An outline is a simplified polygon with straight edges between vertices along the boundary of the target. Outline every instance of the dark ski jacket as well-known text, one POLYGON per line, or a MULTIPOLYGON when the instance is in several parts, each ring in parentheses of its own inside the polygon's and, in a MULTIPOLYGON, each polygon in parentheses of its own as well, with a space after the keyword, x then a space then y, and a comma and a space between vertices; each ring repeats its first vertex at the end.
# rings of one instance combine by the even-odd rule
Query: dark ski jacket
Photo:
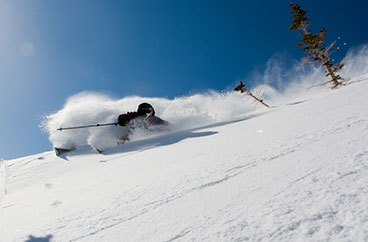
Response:
MULTIPOLYGON (((118 124, 121 126, 126 126, 132 120, 140 117, 144 118, 141 116, 139 116, 137 112, 127 112, 126 114, 122 114, 118 116, 118 124)), ((147 121, 148 125, 167 125, 168 123, 167 121, 163 120, 160 118, 153 115, 146 118, 144 119, 147 121)))

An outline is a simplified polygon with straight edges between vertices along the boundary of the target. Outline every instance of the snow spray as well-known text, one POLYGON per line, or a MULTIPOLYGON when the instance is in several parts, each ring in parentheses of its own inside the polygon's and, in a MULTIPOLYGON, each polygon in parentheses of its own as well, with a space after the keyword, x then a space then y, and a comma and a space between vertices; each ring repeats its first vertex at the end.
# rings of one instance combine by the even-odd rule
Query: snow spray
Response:
MULTIPOLYGON (((127 135, 127 127, 118 126, 109 126, 96 129, 90 128, 74 130, 56 131, 61 127, 88 125, 95 123, 115 123, 119 114, 135 111, 140 103, 147 102, 153 105, 157 116, 169 122, 171 132, 197 128, 210 124, 233 120, 248 114, 256 109, 265 108, 255 104, 246 96, 232 90, 239 82, 235 80, 227 92, 210 91, 171 99, 161 98, 150 98, 134 96, 119 99, 115 99, 103 94, 90 92, 83 92, 68 98, 64 106, 56 113, 46 116, 41 126, 49 134, 49 138, 54 147, 71 148, 87 145, 97 147, 102 150, 116 145, 119 138, 127 135)), ((295 100, 299 101, 303 99, 303 95, 312 85, 325 82, 326 78, 322 68, 314 66, 303 66, 300 61, 294 60, 290 61, 291 58, 280 55, 274 55, 267 63, 263 73, 253 72, 244 80, 254 84, 255 88, 250 88, 252 93, 260 94, 265 101, 273 107, 289 103, 295 100)), ((348 51, 344 60, 345 66, 341 72, 341 76, 353 78, 368 73, 368 44, 348 51)), ((322 90, 317 88, 310 91, 322 90)), ((327 87, 322 87, 325 92, 327 87)))

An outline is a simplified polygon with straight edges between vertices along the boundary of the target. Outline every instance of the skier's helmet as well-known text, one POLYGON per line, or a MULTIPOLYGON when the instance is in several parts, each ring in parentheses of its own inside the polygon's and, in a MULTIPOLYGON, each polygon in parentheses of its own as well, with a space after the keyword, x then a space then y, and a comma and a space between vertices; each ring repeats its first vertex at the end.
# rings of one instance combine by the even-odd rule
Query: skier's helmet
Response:
POLYGON ((139 105, 137 111, 138 115, 140 115, 141 117, 141 115, 149 117, 150 116, 154 116, 155 114, 154 108, 149 104, 147 103, 143 103, 139 105))

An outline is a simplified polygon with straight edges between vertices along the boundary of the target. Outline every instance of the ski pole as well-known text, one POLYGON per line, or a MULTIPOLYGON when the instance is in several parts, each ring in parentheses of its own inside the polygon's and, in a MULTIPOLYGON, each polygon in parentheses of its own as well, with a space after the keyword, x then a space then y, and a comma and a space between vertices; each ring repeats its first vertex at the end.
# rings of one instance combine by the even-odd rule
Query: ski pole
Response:
POLYGON ((105 126, 114 125, 116 126, 118 123, 105 123, 103 124, 97 124, 91 125, 79 126, 71 127, 61 128, 63 127, 56 129, 59 131, 65 130, 76 129, 84 128, 97 127, 105 126))

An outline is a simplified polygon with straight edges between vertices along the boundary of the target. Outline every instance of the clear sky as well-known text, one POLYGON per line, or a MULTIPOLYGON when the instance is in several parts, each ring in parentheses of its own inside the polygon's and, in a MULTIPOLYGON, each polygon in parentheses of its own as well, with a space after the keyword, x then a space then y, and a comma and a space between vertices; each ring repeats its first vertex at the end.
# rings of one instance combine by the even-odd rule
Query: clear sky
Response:
MULTIPOLYGON (((48 0, 0 0, 0 158, 9 159, 45 151, 52 149, 46 134, 42 133, 38 126, 43 115, 52 113, 61 108, 68 97, 83 91, 93 91, 105 93, 117 98, 133 95, 172 98, 211 89, 220 91, 229 89, 239 80, 245 78, 256 69, 262 69, 267 61, 276 53, 286 53, 296 59, 304 56, 301 50, 294 47, 300 40, 296 32, 287 31, 291 24, 288 1, 261 0, 257 1, 235 0, 221 1, 213 0, 48 0)), ((329 31, 328 37, 331 41, 340 36, 350 47, 368 43, 367 14, 368 2, 363 0, 333 0, 311 1, 294 1, 307 10, 312 23, 312 29, 316 31, 326 27, 329 31)))

